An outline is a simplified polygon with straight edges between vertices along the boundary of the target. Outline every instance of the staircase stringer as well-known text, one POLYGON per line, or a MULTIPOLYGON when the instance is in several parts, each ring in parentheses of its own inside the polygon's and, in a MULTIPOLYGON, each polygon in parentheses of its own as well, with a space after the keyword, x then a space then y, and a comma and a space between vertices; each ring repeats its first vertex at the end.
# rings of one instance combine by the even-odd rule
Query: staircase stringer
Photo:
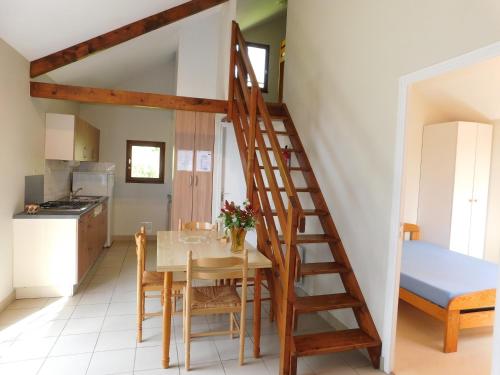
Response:
MULTIPOLYGON (((371 337, 380 341, 379 335, 370 313, 368 309, 362 292, 352 268, 348 257, 332 217, 331 213, 318 217, 324 233, 339 239, 334 243, 329 243, 330 250, 335 261, 345 266, 348 272, 340 274, 341 279, 346 291, 363 303, 361 307, 352 308, 359 327, 366 331, 371 337)), ((293 148, 304 150, 304 151, 296 155, 299 164, 302 170, 303 176, 308 186, 318 188, 317 192, 311 194, 311 198, 316 209, 326 210, 330 212, 309 161, 296 128, 285 103, 282 105, 286 118, 284 121, 285 127, 294 135, 289 138, 293 148)), ((373 348, 369 350, 371 358, 373 353, 378 348, 373 348)))

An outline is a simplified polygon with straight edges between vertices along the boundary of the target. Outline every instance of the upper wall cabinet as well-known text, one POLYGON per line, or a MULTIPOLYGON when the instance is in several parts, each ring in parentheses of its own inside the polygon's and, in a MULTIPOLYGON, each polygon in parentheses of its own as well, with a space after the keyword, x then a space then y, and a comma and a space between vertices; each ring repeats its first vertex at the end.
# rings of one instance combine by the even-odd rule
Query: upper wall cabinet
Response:
POLYGON ((45 155, 45 159, 60 160, 92 161, 95 162, 99 160, 99 152, 100 130, 74 115, 47 113, 46 118, 45 155))

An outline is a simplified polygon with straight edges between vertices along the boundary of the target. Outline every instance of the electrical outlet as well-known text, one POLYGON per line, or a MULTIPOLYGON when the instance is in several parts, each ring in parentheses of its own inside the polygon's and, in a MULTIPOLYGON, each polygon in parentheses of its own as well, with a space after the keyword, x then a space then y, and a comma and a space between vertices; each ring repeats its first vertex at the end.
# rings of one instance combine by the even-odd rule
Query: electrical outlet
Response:
POLYGON ((152 222, 142 222, 138 225, 140 226, 144 226, 147 234, 152 234, 153 228, 152 222))

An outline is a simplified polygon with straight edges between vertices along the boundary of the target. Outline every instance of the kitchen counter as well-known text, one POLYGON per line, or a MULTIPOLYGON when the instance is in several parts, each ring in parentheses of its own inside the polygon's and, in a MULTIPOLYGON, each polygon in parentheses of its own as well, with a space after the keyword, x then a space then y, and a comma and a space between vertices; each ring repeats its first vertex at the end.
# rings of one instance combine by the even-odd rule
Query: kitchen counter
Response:
POLYGON ((80 211, 68 210, 41 209, 39 210, 37 214, 28 214, 23 211, 18 213, 13 216, 14 219, 77 219, 81 216, 90 211, 99 205, 107 201, 108 197, 104 196, 99 198, 99 201, 91 204, 85 209, 80 211))

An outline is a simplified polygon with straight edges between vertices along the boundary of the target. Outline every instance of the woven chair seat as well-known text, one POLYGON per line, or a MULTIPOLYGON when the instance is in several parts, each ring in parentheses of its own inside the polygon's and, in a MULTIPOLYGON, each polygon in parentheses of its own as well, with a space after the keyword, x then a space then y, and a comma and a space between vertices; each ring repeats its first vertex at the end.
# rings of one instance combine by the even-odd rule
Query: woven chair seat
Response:
POLYGON ((241 305, 241 300, 234 286, 207 286, 203 287, 192 287, 192 294, 191 305, 192 309, 196 309, 238 307, 241 305))

